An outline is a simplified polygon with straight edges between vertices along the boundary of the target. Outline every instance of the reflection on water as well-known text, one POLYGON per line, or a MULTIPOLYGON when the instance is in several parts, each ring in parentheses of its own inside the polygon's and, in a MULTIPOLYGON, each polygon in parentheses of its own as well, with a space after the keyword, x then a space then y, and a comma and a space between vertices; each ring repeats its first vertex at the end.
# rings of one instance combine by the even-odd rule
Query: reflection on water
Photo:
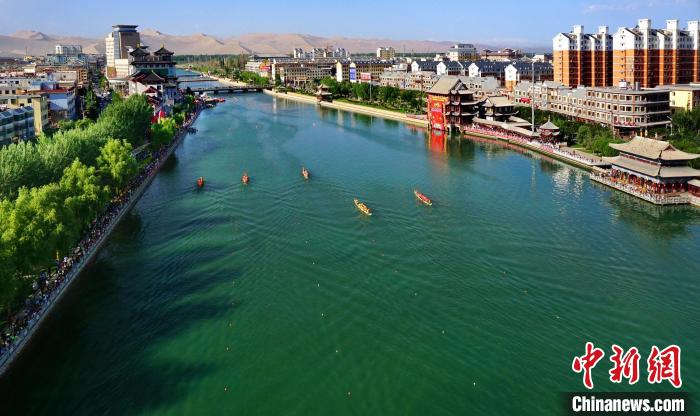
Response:
POLYGON ((610 207, 614 210, 617 217, 623 221, 632 225, 637 229, 653 237, 668 240, 680 237, 688 236, 690 227, 700 225, 700 210, 690 206, 662 206, 653 204, 628 194, 609 188, 597 183, 592 184, 610 195, 608 199, 610 207))

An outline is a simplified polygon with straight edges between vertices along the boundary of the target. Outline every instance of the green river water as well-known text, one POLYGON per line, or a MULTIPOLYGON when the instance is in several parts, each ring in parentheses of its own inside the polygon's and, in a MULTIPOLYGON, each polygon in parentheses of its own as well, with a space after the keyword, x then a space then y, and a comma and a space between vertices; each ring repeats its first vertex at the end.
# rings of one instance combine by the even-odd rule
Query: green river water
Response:
POLYGON ((583 390, 581 376, 570 369, 573 356, 583 354, 586 340, 605 350, 606 356, 592 372, 597 391, 671 391, 669 384, 650 386, 646 381, 646 358, 651 345, 681 345, 683 391, 696 392, 700 386, 700 267, 700 210, 688 207, 659 208, 591 182, 584 171, 535 155, 478 140, 446 140, 400 123, 252 94, 238 96, 202 114, 195 125, 199 133, 188 136, 128 217, 119 226, 94 263, 88 267, 0 385, 1 414, 296 415, 544 415, 565 413, 562 392, 583 390), (642 380, 636 386, 614 385, 608 380, 610 345, 640 348, 642 380), (432 208, 419 204, 411 191, 417 187, 436 201, 432 208), (354 196, 364 200, 376 214, 365 218, 353 205, 354 196), (299 174, 302 165, 309 167, 313 179, 306 183, 299 174), (252 176, 249 187, 239 184, 243 170, 252 176), (206 177, 204 190, 195 190, 195 178, 206 177))

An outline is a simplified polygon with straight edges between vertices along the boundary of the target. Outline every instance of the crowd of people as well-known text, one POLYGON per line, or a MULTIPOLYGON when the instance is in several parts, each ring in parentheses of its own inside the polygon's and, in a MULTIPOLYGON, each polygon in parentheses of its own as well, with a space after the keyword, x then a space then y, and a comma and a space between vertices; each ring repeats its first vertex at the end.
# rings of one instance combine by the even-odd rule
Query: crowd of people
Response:
POLYGON ((133 180, 132 179, 121 194, 112 199, 101 216, 92 221, 87 234, 78 244, 71 254, 56 262, 55 266, 40 273, 33 286, 34 293, 26 299, 23 310, 12 319, 0 334, 0 365, 4 357, 12 352, 53 303, 60 293, 79 272, 88 255, 94 250, 109 233, 120 215, 132 200, 134 193, 142 191, 141 187, 153 176, 165 160, 171 150, 188 131, 198 112, 188 119, 181 129, 177 131, 171 146, 163 147, 156 151, 151 152, 151 159, 133 180))
MULTIPOLYGON (((649 185, 643 182, 637 182, 631 179, 623 173, 615 170, 604 173, 592 173, 591 177, 600 182, 602 182, 628 193, 649 201, 658 203, 669 202, 675 202, 670 200, 686 199, 687 197, 681 194, 687 191, 687 185, 675 187, 668 189, 664 187, 659 187, 655 184, 649 185)), ((674 201, 677 202, 684 202, 682 201, 674 201)))
POLYGON ((572 151, 563 149, 556 143, 543 142, 536 140, 531 140, 517 133, 493 126, 482 126, 474 124, 472 126, 462 128, 463 132, 471 132, 479 134, 485 134, 525 145, 536 146, 543 151, 581 162, 588 165, 594 165, 601 161, 592 156, 588 156, 572 151))

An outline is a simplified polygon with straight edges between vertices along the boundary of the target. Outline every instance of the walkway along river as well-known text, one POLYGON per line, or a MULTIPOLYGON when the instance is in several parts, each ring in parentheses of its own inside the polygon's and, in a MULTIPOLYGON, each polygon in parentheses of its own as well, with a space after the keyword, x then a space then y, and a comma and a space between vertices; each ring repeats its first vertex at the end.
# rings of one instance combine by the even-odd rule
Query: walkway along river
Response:
POLYGON ((85 266, 90 263, 121 220, 133 207, 158 173, 161 168, 184 138, 188 129, 196 119, 202 109, 198 107, 193 115, 176 134, 170 146, 162 151, 158 158, 153 161, 146 171, 141 173, 146 175, 139 178, 140 184, 129 192, 127 199, 118 207, 116 212, 108 212, 104 214, 106 225, 99 218, 96 223, 103 227, 97 240, 83 253, 78 261, 72 264, 69 270, 61 282, 44 301, 40 308, 28 321, 27 326, 20 331, 8 349, 3 349, 0 358, 0 376, 1 378, 18 356, 22 353, 24 346, 28 343, 57 303, 62 299, 72 283, 80 274, 85 266))
POLYGON ((605 350, 607 357, 593 370, 596 391, 670 389, 665 385, 612 385, 607 375, 611 345, 636 346, 645 358, 652 346, 682 346, 683 391, 699 391, 700 361, 693 349, 700 344, 700 284, 696 260, 700 247, 700 213, 689 207, 660 208, 590 181, 585 171, 524 150, 473 140, 446 140, 406 124, 255 94, 242 94, 199 115, 196 134, 187 137, 59 304, 0 384, 3 413, 131 414, 366 415, 546 415, 562 413, 562 392, 582 390, 581 375, 570 370, 573 356, 583 354, 586 340, 605 350), (352 203, 356 196, 373 209, 373 217, 363 216, 352 203), (435 201, 431 208, 417 201, 412 191, 417 188, 435 201), (193 180, 204 175, 206 187, 196 191, 193 180), (248 187, 239 182, 244 170, 252 176, 248 187), (303 165, 312 172, 307 182, 299 173, 303 165))

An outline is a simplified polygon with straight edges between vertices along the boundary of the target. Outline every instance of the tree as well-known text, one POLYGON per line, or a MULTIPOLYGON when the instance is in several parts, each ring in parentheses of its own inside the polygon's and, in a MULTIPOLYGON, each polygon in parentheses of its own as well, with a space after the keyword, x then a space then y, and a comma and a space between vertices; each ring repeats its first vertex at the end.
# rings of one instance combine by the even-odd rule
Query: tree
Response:
POLYGON ((65 200, 64 204, 70 211, 73 217, 78 219, 82 219, 82 223, 77 224, 80 231, 87 224, 95 218, 109 198, 109 188, 100 184, 100 179, 96 171, 95 167, 87 167, 76 159, 70 166, 66 168, 59 184, 65 196, 65 200))
POLYGON ((93 120, 93 121, 97 119, 99 115, 100 109, 99 101, 91 86, 87 88, 85 95, 85 106, 83 113, 83 117, 87 119, 93 120))
POLYGON ((122 101, 118 101, 114 102, 104 110, 99 118, 98 123, 101 133, 105 136, 113 138, 126 140, 133 145, 138 145, 143 143, 153 112, 144 95, 139 94, 133 95, 122 101))
POLYGON ((156 149, 160 148, 165 145, 169 144, 173 138, 177 130, 177 126, 175 120, 172 118, 166 118, 161 120, 157 123, 151 126, 151 139, 153 147, 156 149))
POLYGON ((138 170, 138 163, 131 153, 132 147, 126 140, 120 140, 110 139, 101 149, 100 155, 97 159, 97 164, 98 170, 107 183, 113 186, 113 189, 118 192, 135 176, 138 170))

